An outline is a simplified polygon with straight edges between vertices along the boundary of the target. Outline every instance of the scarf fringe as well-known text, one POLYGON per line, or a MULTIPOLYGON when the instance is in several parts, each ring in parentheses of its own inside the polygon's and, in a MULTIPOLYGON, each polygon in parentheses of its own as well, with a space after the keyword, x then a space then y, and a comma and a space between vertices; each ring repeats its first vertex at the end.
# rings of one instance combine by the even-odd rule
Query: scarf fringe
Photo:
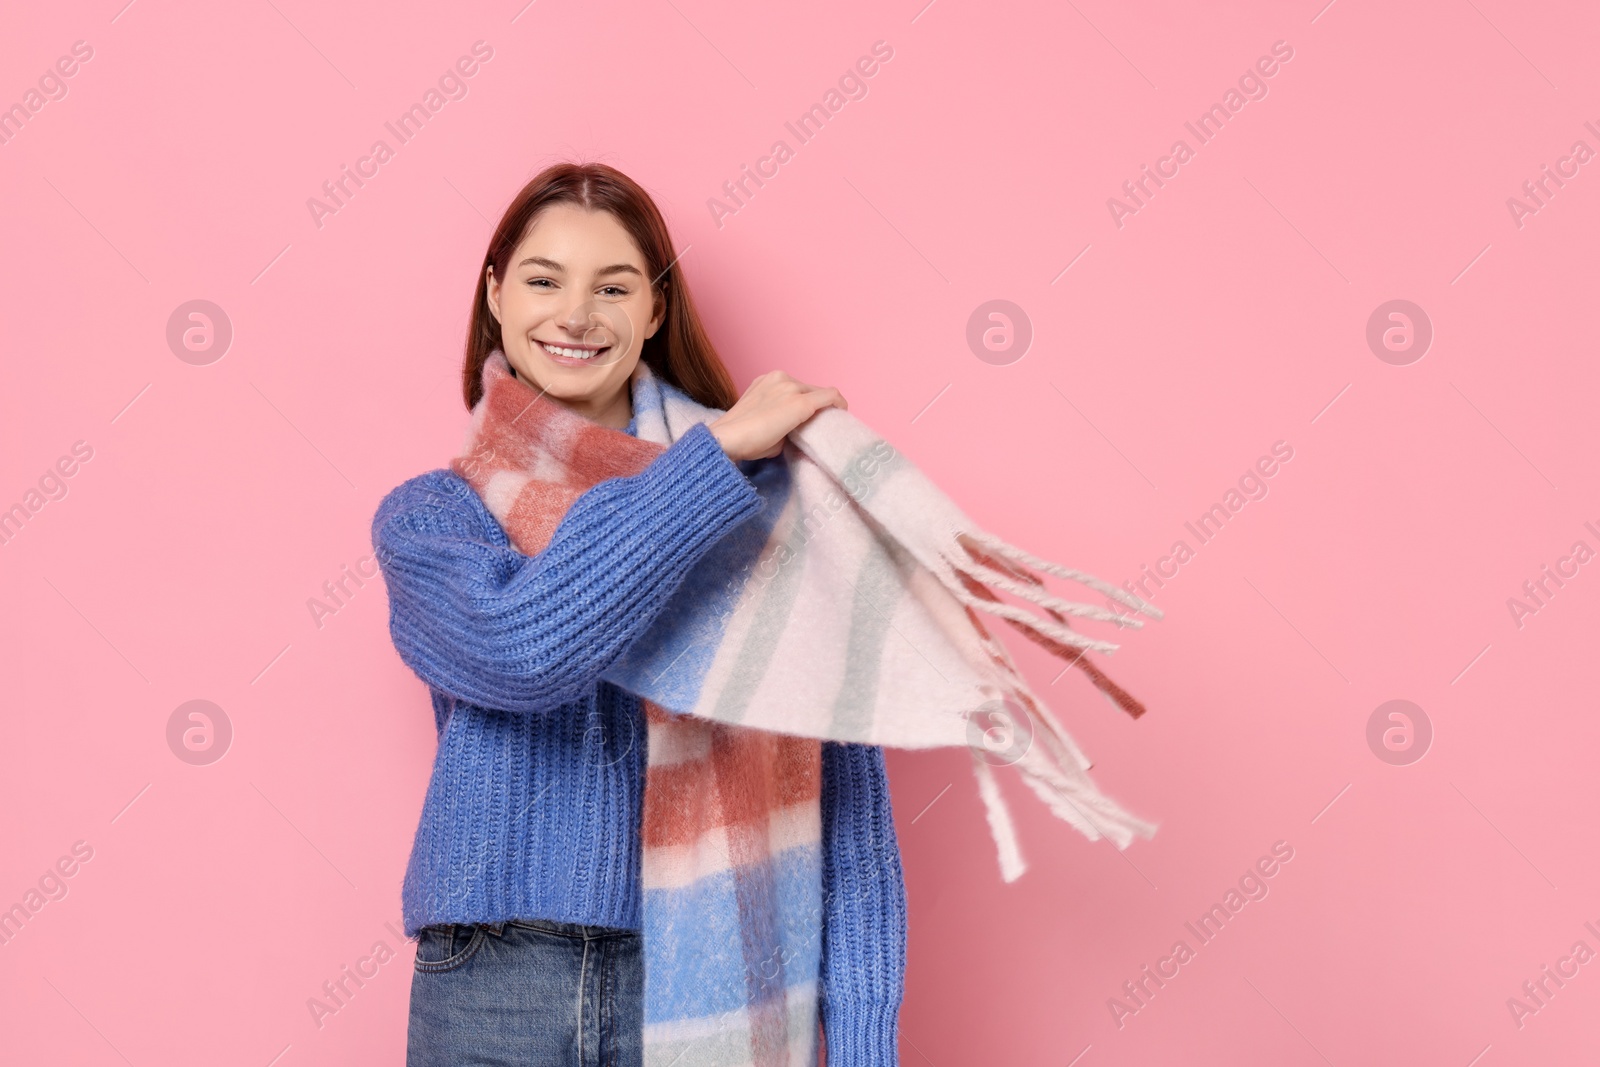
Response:
POLYGON ((1027 865, 1022 856, 1010 812, 1001 795, 991 766, 974 752, 972 758, 980 796, 984 804, 987 822, 997 848, 1001 875, 1004 882, 1013 882, 1026 871, 1027 865))
MULTIPOLYGON (((1075 828, 1091 841, 1107 838, 1121 851, 1129 847, 1135 836, 1151 839, 1159 825, 1128 813, 1100 791, 1086 773, 1092 764, 1043 705, 1033 704, 1034 721, 1044 726, 1034 734, 1033 743, 1015 765, 1024 782, 1055 816, 1075 828)), ((979 793, 996 850, 1003 882, 1015 881, 1027 870, 1009 808, 1001 792, 992 766, 973 751, 972 758, 979 793)))
POLYGON ((1072 646, 1080 649, 1112 653, 1121 647, 1115 643, 1082 635, 1062 623, 1046 621, 1021 608, 1002 602, 982 584, 965 572, 953 571, 956 581, 945 584, 960 602, 970 607, 1006 620, 1018 629, 1038 641, 1040 637, 1051 639, 1054 644, 1072 646))
POLYGON ((958 570, 957 573, 974 581, 1008 592, 1037 604, 1046 609, 1051 609, 1071 615, 1112 622, 1121 627, 1142 628, 1143 623, 1126 615, 1105 608, 1073 602, 1046 592, 1041 583, 1016 581, 1006 572, 986 567, 987 574, 980 575, 958 570))
MULTIPOLYGON (((973 529, 957 535, 957 538, 974 558, 995 567, 1008 562, 1022 565, 1012 570, 1016 577, 1042 587, 1042 582, 1022 568, 1029 568, 1078 582, 1159 621, 1165 614, 1158 608, 1136 595, 1089 574, 1034 555, 994 535, 980 529, 973 529), (999 561, 983 554, 972 547, 974 543, 988 549, 999 561)), ((1137 620, 1125 620, 1125 625, 1142 626, 1137 620)))
MULTIPOLYGON (((1141 629, 1144 622, 1103 608, 1075 603, 1049 593, 1035 570, 1074 580, 1152 618, 1164 617, 1153 605, 1092 575, 1039 558, 983 530, 971 527, 956 533, 953 539, 971 556, 971 564, 934 568, 951 593, 967 607, 980 641, 1005 678, 1009 697, 1025 710, 1035 728, 1030 745, 1015 765, 1024 782, 1052 813, 1094 841, 1106 837, 1123 850, 1138 836, 1151 839, 1159 826, 1129 813, 1101 792, 1087 773, 1093 764, 1045 704, 1030 691, 1003 644, 994 638, 970 610, 1001 618, 1069 666, 1079 668, 1110 702, 1137 719, 1146 708, 1088 660, 1087 651, 1115 652, 1118 644, 1089 638, 1072 630, 1066 615, 1092 618, 1141 629), (1043 609, 1043 616, 1001 601, 994 590, 1005 591, 1043 609)), ((979 793, 996 847, 1003 882, 1013 882, 1026 871, 1012 818, 990 764, 972 752, 979 793)))

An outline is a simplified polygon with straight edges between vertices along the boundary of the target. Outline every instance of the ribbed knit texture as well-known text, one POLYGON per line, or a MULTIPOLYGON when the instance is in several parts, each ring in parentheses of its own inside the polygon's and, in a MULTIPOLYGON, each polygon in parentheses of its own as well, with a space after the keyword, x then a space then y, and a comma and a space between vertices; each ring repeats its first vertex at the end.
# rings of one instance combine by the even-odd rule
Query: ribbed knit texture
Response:
MULTIPOLYGON (((641 927, 640 824, 647 734, 639 700, 603 679, 606 670, 657 617, 685 576, 714 543, 759 508, 758 493, 706 427, 697 424, 637 475, 602 481, 573 502, 545 549, 531 558, 516 551, 471 486, 448 469, 429 472, 400 485, 383 500, 373 522, 373 540, 389 591, 391 631, 398 654, 429 687, 440 743, 401 893, 407 935, 426 925, 538 918, 630 929, 641 927)), ((906 899, 881 748, 823 742, 823 830, 822 1015, 831 1067, 897 1064, 895 1030, 905 968, 906 899)))

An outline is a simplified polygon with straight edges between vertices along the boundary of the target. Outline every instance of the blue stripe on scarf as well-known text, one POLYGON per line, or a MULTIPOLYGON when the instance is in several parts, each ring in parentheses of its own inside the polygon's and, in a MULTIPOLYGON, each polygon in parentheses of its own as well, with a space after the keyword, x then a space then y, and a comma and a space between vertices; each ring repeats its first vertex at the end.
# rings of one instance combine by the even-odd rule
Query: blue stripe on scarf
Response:
MULTIPOLYGON (((787 461, 780 456, 765 460, 747 461, 741 468, 762 497, 761 509, 718 541, 686 575, 678 592, 645 633, 604 673, 605 679, 675 711, 695 707, 703 681, 723 640, 725 621, 738 604, 747 572, 755 566, 794 487, 787 461)), ((687 499, 680 506, 693 507, 695 502, 687 499)))
MULTIPOLYGON (((720 929, 710 925, 719 920, 737 920, 739 910, 734 899, 735 873, 730 870, 719 871, 685 887, 646 890, 643 914, 647 974, 645 1016, 646 1024, 701 1018, 744 1009, 753 1001, 776 996, 785 986, 817 977, 820 973, 821 891, 817 876, 820 865, 820 843, 794 847, 764 862, 774 880, 781 931, 760 933, 770 944, 786 946, 788 960, 758 958, 753 967, 746 957, 743 934, 738 928, 720 929), (652 969, 652 945, 667 956, 676 968, 652 969)), ((759 876, 757 869, 745 869, 740 877, 759 876)))

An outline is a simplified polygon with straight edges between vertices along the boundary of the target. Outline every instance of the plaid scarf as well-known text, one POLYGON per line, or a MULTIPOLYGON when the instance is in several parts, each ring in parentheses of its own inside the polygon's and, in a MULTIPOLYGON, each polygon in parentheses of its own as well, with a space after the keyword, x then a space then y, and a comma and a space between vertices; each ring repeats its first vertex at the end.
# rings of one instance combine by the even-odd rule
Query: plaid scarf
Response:
MULTIPOLYGON (((1006 882, 1025 869, 992 766, 1012 765, 1051 811, 1093 840, 1107 836, 1120 848, 1156 830, 1099 792, 1086 772, 1092 764, 1026 684, 982 616, 998 617, 1079 669, 1115 704, 1136 718, 1144 708, 1084 657, 1118 647, 1073 631, 1066 615, 1140 626, 1132 617, 1048 594, 1037 571, 1073 580, 1155 618, 1158 609, 1098 578, 1034 557, 977 528, 900 453, 850 413, 825 407, 788 437, 781 456, 739 464, 761 496, 761 509, 706 552, 652 625, 605 673, 606 680, 639 697, 648 726, 641 860, 645 970, 645 1062, 653 1067, 772 1066, 815 1063, 821 948, 821 740, 910 748, 968 746, 1006 882), (1043 614, 1000 600, 999 591, 1038 607, 1043 614)), ((529 388, 496 350, 487 362, 465 449, 451 467, 474 487, 519 552, 537 554, 577 496, 604 479, 638 473, 691 427, 719 416, 639 363, 629 379, 637 436, 602 426, 529 388)))

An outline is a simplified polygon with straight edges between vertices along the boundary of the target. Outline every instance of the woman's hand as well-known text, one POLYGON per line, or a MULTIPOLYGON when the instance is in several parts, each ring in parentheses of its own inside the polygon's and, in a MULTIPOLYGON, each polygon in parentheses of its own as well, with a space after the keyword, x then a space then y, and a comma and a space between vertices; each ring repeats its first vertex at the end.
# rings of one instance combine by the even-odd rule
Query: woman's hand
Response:
POLYGON ((848 409, 847 403, 838 389, 808 385, 791 377, 783 371, 773 371, 755 378, 741 398, 723 414, 707 426, 731 458, 736 461, 772 457, 780 453, 786 436, 820 409, 829 406, 848 409))

